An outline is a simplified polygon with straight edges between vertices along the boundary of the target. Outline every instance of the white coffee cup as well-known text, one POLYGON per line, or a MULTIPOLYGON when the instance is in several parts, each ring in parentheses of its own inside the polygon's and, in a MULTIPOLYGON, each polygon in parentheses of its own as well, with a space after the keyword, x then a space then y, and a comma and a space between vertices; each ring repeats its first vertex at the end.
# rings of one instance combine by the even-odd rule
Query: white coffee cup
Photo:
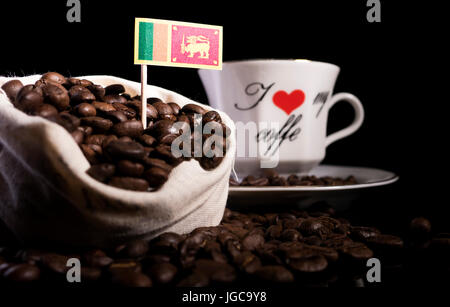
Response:
POLYGON ((250 60, 244 61, 224 62, 222 71, 212 70, 199 70, 199 74, 205 88, 211 106, 227 113, 237 124, 237 151, 235 168, 241 174, 256 174, 263 168, 275 166, 279 172, 297 173, 307 173, 321 162, 325 158, 326 147, 332 143, 353 133, 361 126, 364 116, 364 110, 358 98, 349 93, 333 94, 333 90, 340 68, 333 64, 304 60, 250 60), (326 132, 329 109, 339 101, 345 101, 351 104, 355 111, 354 121, 347 127, 327 136, 326 132), (257 129, 247 129, 248 138, 238 136, 252 123, 256 123, 257 129), (257 155, 249 155, 249 148, 259 148, 257 155))

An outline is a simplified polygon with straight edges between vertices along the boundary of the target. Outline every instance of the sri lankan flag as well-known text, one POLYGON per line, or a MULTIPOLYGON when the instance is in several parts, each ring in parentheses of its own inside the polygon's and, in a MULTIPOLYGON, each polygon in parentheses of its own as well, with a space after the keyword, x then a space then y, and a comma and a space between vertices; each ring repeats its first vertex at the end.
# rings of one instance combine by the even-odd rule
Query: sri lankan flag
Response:
POLYGON ((187 67, 209 69, 216 69, 220 70, 222 67, 222 36, 223 30, 221 26, 216 26, 192 23, 165 20, 141 18, 135 18, 135 45, 134 64, 140 64, 187 67))

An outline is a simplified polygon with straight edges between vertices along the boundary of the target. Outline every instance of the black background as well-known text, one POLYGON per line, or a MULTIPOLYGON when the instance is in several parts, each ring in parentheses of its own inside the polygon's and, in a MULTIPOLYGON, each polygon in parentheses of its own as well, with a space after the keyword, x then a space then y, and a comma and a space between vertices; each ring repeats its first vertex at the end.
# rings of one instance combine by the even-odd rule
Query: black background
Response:
MULTIPOLYGON (((73 76, 100 74, 114 75, 136 81, 140 80, 140 67, 133 64, 134 17, 147 17, 220 25, 224 27, 223 61, 256 58, 304 58, 334 63, 342 67, 334 92, 346 91, 357 95, 364 105, 366 116, 362 128, 353 135, 335 143, 328 148, 324 163, 375 167, 390 170, 400 175, 400 181, 390 187, 375 190, 376 197, 364 200, 356 209, 389 228, 394 228, 407 223, 411 217, 422 215, 429 217, 437 228, 450 231, 446 216, 447 199, 448 139, 447 116, 448 92, 448 48, 444 45, 448 37, 444 29, 449 27, 439 15, 444 9, 431 2, 381 1, 381 23, 369 23, 366 18, 367 8, 365 0, 351 1, 204 1, 163 2, 130 0, 118 2, 81 0, 81 23, 68 23, 66 19, 66 1, 51 2, 37 1, 29 3, 18 1, 0 4, 0 75, 24 75, 54 71, 73 76)), ((207 102, 205 93, 195 69, 149 66, 149 83, 176 91, 199 102, 207 102)), ((349 124, 353 117, 352 108, 342 102, 330 111, 329 132, 335 131, 349 124)))

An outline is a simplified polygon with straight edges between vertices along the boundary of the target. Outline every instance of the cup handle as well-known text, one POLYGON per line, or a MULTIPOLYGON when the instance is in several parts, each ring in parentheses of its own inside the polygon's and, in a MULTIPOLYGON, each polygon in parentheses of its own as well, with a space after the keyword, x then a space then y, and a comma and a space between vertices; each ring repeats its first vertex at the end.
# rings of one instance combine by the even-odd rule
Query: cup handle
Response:
POLYGON ((355 113, 355 117, 352 123, 347 127, 331 134, 326 137, 326 141, 325 145, 326 147, 332 143, 338 140, 350 135, 360 128, 364 118, 364 110, 362 105, 359 99, 355 96, 349 93, 340 93, 333 95, 330 101, 329 110, 336 103, 340 101, 345 101, 351 104, 354 109, 355 113))

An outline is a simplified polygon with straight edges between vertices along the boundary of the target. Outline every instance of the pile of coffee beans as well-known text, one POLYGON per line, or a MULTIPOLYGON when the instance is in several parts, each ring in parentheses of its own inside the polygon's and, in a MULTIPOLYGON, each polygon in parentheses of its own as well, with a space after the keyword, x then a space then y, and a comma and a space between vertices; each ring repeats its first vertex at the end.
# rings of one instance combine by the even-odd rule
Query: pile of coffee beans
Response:
POLYGON ((81 286, 95 286, 105 285, 138 287, 161 286, 201 286, 232 285, 236 286, 290 284, 327 286, 334 285, 355 285, 351 283, 364 277, 367 271, 366 260, 375 256, 383 263, 383 271, 396 260, 405 260, 407 255, 418 249, 430 251, 432 262, 437 262, 435 254, 447 261, 450 251, 450 233, 432 234, 430 221, 421 217, 413 220, 410 226, 409 237, 405 240, 398 236, 386 234, 373 227, 352 225, 348 220, 337 216, 332 208, 323 208, 319 212, 316 208, 308 211, 294 210, 287 212, 243 213, 226 209, 220 226, 198 228, 188 234, 164 233, 150 241, 136 240, 109 250, 96 249, 70 250, 35 249, 19 247, 0 247, 0 283, 22 283, 70 285, 66 280, 67 262, 70 258, 81 259, 81 286))
POLYGON ((196 126, 208 123, 213 127, 211 134, 201 134, 200 139, 207 145, 207 140, 217 129, 221 129, 223 137, 215 140, 209 154, 200 153, 201 157, 197 154, 195 158, 205 170, 212 170, 220 164, 226 151, 227 137, 230 131, 216 111, 208 111, 198 105, 190 104, 180 107, 176 102, 165 102, 157 98, 148 98, 147 103, 147 115, 148 127, 143 127, 141 120, 141 103, 139 95, 132 97, 126 93, 123 84, 114 84, 104 87, 85 79, 67 78, 57 72, 48 72, 34 84, 24 85, 18 80, 12 80, 4 84, 2 88, 16 108, 30 115, 41 116, 64 127, 72 136, 81 149, 91 166, 87 173, 97 180, 119 188, 140 191, 150 191, 161 187, 167 180, 172 169, 178 165, 194 156, 194 130, 196 126), (192 155, 177 157, 171 152, 171 143, 189 127, 191 132, 191 148, 186 149, 192 155), (181 123, 181 129, 177 129, 176 121, 181 123), (221 154, 216 154, 216 147, 221 154))
POLYGON ((353 176, 348 176, 347 178, 333 177, 329 176, 319 177, 313 175, 309 176, 299 176, 295 174, 292 174, 286 177, 280 176, 276 171, 271 171, 261 176, 248 175, 240 182, 239 182, 232 178, 229 179, 230 186, 249 186, 253 187, 274 186, 335 186, 350 185, 357 184, 356 178, 353 176))

